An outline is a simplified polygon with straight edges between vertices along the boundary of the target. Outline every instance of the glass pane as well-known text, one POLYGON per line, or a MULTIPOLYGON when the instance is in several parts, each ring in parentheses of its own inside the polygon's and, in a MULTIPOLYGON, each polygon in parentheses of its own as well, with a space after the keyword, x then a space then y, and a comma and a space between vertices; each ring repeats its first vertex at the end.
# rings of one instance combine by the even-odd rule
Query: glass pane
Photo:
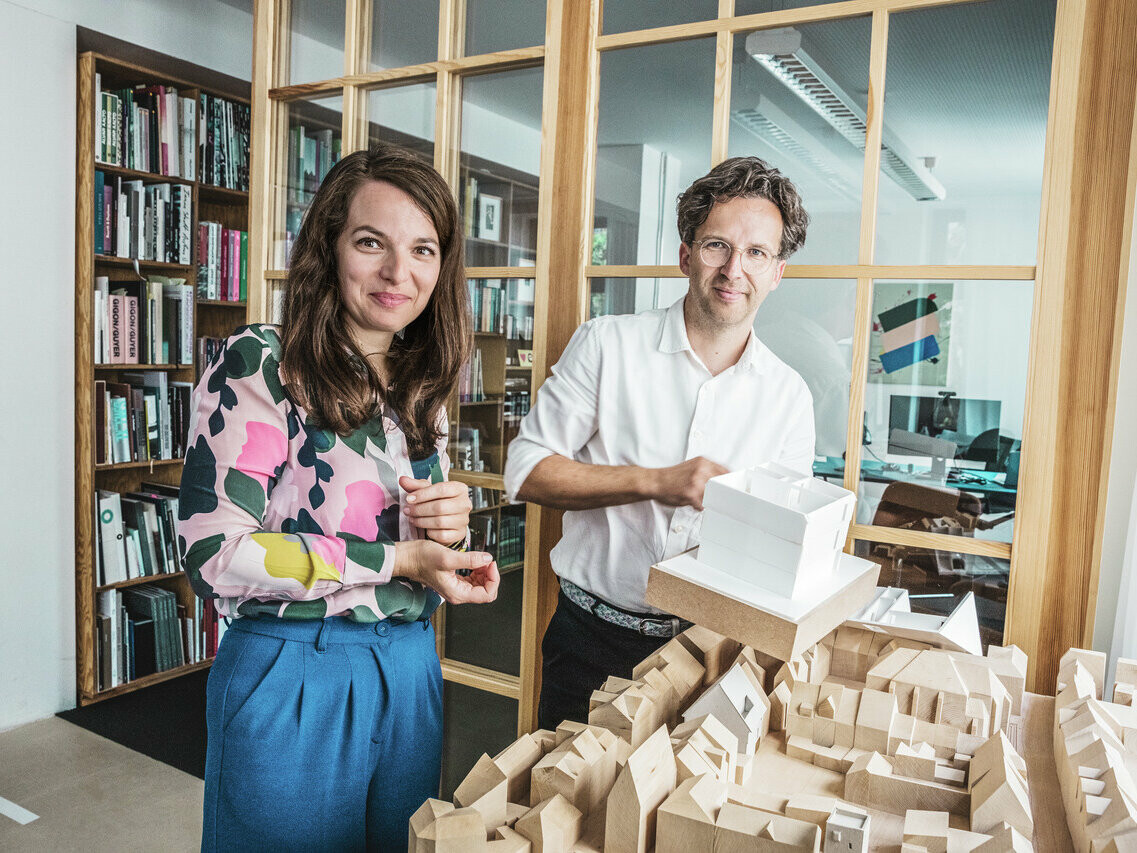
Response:
POLYGON ((532 0, 466 0, 465 56, 470 56, 510 49, 543 45, 545 41, 545 3, 532 0))
POLYGON ((368 136, 369 143, 380 141, 397 144, 418 154, 428 162, 433 163, 436 83, 428 83, 375 90, 368 93, 367 104, 368 136))
POLYGON ((755 330, 759 339, 804 379, 813 397, 816 433, 814 473, 840 484, 843 474, 843 457, 846 442, 856 295, 856 282, 851 280, 811 280, 783 279, 779 286, 763 302, 756 317, 755 330))
POLYGON ((1032 282, 957 281, 917 282, 877 281, 874 286, 873 315, 865 404, 865 426, 858 522, 1011 542, 1017 494, 1033 293, 1032 282))
POLYGON ((484 493, 480 498, 472 497, 476 504, 484 504, 483 508, 472 511, 470 519, 471 549, 491 552, 497 561, 502 576, 497 599, 487 606, 446 606, 445 625, 445 655, 447 659, 469 664, 516 676, 520 674, 523 577, 522 558, 525 530, 526 504, 502 504, 504 494, 495 490, 471 488, 471 492, 478 491, 484 493))
POLYGON ((890 21, 876 256, 879 264, 1034 264, 1036 259, 1055 9, 1054 0, 995 0, 979 4, 963 4, 892 15, 890 21))
MULTIPOLYGON (((667 308, 686 294, 689 282, 684 278, 597 278, 590 281, 589 319, 605 315, 630 314, 658 308, 667 308)), ((594 231, 594 256, 597 237, 594 231)))
POLYGON ((468 266, 534 266, 536 261, 538 178, 540 162, 541 112, 543 72, 539 67, 473 77, 464 81, 461 121, 460 185, 459 201, 466 235, 466 262, 468 266))
POLYGON ((293 0, 290 4, 291 11, 289 44, 290 58, 286 83, 291 84, 311 82, 341 77, 345 72, 345 50, 346 4, 341 0, 293 0))
POLYGON ((440 797, 445 800, 452 800, 454 791, 484 753, 494 756, 517 738, 518 704, 515 700, 453 682, 446 681, 443 688, 443 758, 440 797))
POLYGON ((1002 645, 1010 564, 1006 559, 858 540, 853 548, 856 555, 882 564, 878 585, 906 588, 909 592, 911 612, 948 616, 969 592, 974 593, 981 640, 985 653, 988 645, 1002 645))
POLYGON ((607 230, 607 264, 678 264, 679 238, 676 223, 676 199, 680 192, 710 170, 715 42, 712 38, 604 52, 601 56, 597 155, 594 194, 594 228, 607 230))
POLYGON ((856 264, 858 257, 871 27, 871 18, 864 17, 740 34, 735 39, 729 142, 729 156, 755 155, 775 166, 795 183, 811 218, 806 244, 791 258, 790 263, 856 264), (806 81, 825 79, 827 87, 842 104, 834 110, 832 100, 822 101, 814 97, 818 87, 806 81))
POLYGON ((528 412, 532 379, 534 279, 470 279, 468 284, 475 331, 475 352, 459 376, 457 417, 451 415, 452 439, 450 454, 453 467, 460 470, 503 473, 506 448, 517 433, 521 417, 528 412))
POLYGON ((652 0, 648 2, 614 2, 610 1, 603 4, 603 14, 602 33, 622 32, 715 19, 718 13, 718 0, 652 0))
POLYGON ((373 15, 369 71, 374 71, 430 62, 437 58, 438 42, 439 0, 372 0, 373 15))
POLYGON ((317 189, 331 167, 341 157, 342 96, 320 100, 295 102, 285 105, 288 127, 286 167, 283 173, 286 183, 284 187, 277 187, 278 201, 278 219, 273 238, 274 268, 281 269, 287 266, 293 242, 298 232, 305 213, 317 189))

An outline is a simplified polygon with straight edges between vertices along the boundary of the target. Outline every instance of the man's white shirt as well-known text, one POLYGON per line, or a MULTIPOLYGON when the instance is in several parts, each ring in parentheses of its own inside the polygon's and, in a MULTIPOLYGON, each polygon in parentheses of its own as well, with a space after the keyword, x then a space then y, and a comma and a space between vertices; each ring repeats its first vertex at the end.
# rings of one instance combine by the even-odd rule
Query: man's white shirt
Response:
MULTIPOLYGON (((713 377, 691 347, 685 329, 682 298, 669 308, 590 320, 577 329, 550 376, 538 390, 535 402, 510 446, 504 478, 507 495, 512 500, 536 464, 553 453, 585 464, 669 467, 701 455, 734 471, 772 460, 807 475, 811 473, 815 439, 811 397, 804 381, 752 334, 738 363, 713 377)), ((564 513, 562 538, 550 554, 555 574, 619 607, 638 612, 657 612, 643 601, 650 566, 697 545, 702 515, 690 507, 671 507, 656 501, 642 501, 618 506, 564 513)))

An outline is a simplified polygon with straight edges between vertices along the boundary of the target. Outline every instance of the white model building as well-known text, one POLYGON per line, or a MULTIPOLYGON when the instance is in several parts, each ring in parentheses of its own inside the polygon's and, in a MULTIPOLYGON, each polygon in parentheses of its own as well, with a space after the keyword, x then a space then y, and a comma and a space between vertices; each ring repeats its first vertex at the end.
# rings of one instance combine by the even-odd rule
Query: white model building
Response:
POLYGON ((706 486, 699 547, 651 567, 645 597, 646 603, 711 629, 779 659, 789 660, 800 655, 873 599, 880 565, 842 552, 853 515, 855 496, 843 488, 803 475, 772 462, 709 479, 706 486))
POLYGON ((979 631, 975 599, 972 591, 966 594, 947 617, 930 614, 912 613, 908 590, 894 587, 878 587, 877 596, 866 607, 849 618, 848 623, 871 630, 884 631, 891 635, 928 643, 939 648, 970 653, 981 656, 983 652, 979 631))
POLYGON ((758 585, 792 600, 832 579, 854 512, 855 494, 840 487, 799 473, 774 463, 766 464, 713 478, 707 482, 697 561, 758 585))

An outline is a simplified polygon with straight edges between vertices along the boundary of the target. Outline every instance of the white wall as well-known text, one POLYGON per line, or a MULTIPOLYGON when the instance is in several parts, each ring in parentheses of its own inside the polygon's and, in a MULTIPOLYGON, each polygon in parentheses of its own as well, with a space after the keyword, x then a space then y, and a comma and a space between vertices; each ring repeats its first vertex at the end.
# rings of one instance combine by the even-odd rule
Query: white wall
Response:
POLYGON ((75 706, 74 601, 73 325, 76 24, 244 79, 251 77, 251 16, 214 0, 32 0, 21 3, 0 0, 0 114, 5 116, 5 132, 0 135, 0 162, 5 163, 3 200, 0 204, 0 285, 4 299, 4 334, 0 336, 0 483, 0 673, 0 731, 75 706))

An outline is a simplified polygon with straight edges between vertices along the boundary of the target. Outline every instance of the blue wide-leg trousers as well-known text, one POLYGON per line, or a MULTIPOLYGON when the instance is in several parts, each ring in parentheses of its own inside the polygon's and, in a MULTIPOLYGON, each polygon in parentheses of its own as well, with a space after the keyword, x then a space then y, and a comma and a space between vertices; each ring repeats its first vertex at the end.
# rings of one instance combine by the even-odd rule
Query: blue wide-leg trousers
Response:
POLYGON ((363 624, 332 616, 323 620, 293 621, 271 618, 237 618, 224 636, 207 682, 207 750, 202 851, 381 851, 406 849, 409 816, 428 798, 438 796, 442 733, 442 679, 429 622, 363 624))

